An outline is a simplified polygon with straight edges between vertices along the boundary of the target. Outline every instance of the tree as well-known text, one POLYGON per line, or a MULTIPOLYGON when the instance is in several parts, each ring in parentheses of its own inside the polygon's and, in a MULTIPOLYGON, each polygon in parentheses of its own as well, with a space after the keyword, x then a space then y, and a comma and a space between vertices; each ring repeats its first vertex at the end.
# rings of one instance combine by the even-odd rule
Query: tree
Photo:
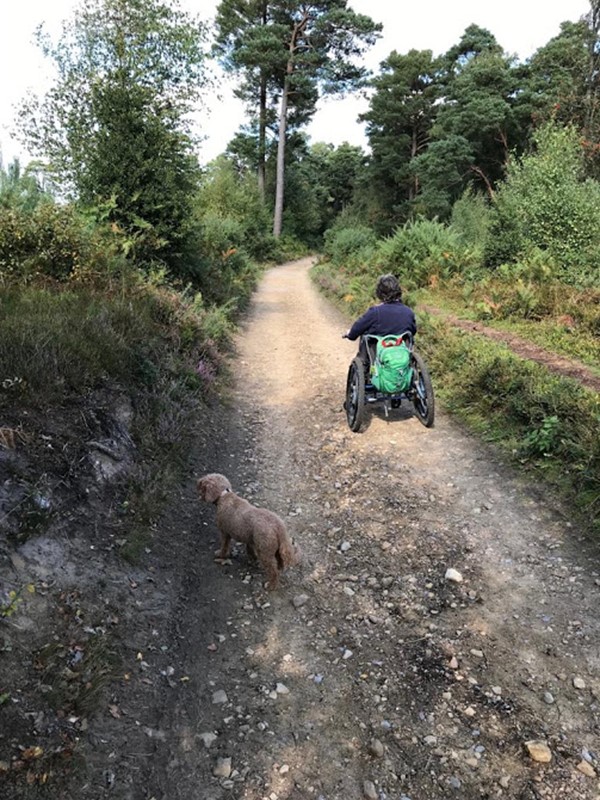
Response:
POLYGON ((320 94, 344 93, 357 87, 365 76, 365 70, 356 64, 356 60, 375 40, 381 27, 366 16, 357 14, 347 7, 347 0, 322 0, 318 3, 301 0, 279 0, 261 3, 257 0, 223 0, 218 9, 218 41, 228 65, 245 76, 243 91, 253 92, 259 112, 259 170, 264 169, 266 109, 279 98, 277 121, 278 132, 277 163, 273 232, 278 237, 282 230, 287 132, 293 115, 297 126, 306 122, 314 112, 320 94))
POLYGON ((575 126, 582 132, 589 171, 596 176, 600 174, 600 120, 598 110, 600 102, 600 0, 592 0, 590 13, 577 22, 562 22, 559 34, 536 51, 524 68, 523 83, 523 100, 529 104, 534 122, 539 125, 551 119, 561 124, 575 126))
POLYGON ((444 73, 440 80, 441 89, 437 115, 430 132, 431 140, 426 152, 413 159, 411 167, 420 182, 422 191, 418 204, 423 212, 429 215, 436 214, 446 218, 453 203, 470 186, 486 192, 489 198, 493 197, 495 184, 503 177, 508 154, 514 147, 522 146, 523 137, 515 107, 517 92, 517 82, 512 59, 505 56, 492 34, 476 26, 470 26, 456 46, 450 49, 443 59, 445 63, 444 73))
POLYGON ((375 184, 381 207, 381 214, 388 216, 392 225, 406 220, 419 189, 419 185, 414 172, 410 167, 411 160, 425 151, 429 141, 431 128, 437 112, 436 100, 440 92, 438 80, 439 62, 434 59, 431 50, 421 51, 411 50, 407 55, 401 55, 394 51, 381 65, 381 74, 372 80, 374 90, 369 111, 360 118, 368 123, 366 130, 372 152, 369 170, 369 179, 375 184))
POLYGON ((57 81, 43 100, 33 99, 22 108, 24 139, 33 151, 45 157, 63 188, 87 206, 102 207, 109 220, 125 233, 133 254, 145 259, 160 256, 176 267, 191 212, 190 198, 196 184, 196 166, 187 116, 206 79, 202 45, 206 31, 201 24, 161 0, 84 0, 70 21, 64 23, 61 37, 55 45, 40 30, 38 39, 46 55, 54 61, 58 71, 57 81))

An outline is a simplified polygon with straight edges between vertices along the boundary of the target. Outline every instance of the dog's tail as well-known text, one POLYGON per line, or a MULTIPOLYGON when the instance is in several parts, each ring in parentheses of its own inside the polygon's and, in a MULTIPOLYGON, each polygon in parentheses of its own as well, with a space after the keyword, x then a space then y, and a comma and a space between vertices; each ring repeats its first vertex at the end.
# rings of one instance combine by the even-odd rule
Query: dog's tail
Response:
POLYGON ((279 544, 276 556, 281 570, 294 566, 300 563, 302 559, 302 552, 287 536, 279 538, 279 544))

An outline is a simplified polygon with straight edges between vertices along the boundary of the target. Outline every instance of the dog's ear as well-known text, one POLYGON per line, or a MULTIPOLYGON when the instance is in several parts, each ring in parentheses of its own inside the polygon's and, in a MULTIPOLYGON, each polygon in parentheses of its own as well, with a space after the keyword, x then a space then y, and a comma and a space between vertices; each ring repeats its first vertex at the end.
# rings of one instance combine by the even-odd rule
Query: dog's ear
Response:
POLYGON ((220 497, 223 487, 211 476, 209 475, 202 478, 198 481, 198 491, 201 499, 212 504, 220 497))

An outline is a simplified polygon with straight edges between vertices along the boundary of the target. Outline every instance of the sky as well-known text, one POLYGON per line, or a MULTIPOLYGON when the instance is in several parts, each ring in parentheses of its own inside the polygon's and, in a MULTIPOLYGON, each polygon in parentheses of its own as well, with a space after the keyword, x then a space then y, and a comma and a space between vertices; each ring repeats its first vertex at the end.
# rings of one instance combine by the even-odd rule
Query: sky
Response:
MULTIPOLYGON (((365 58, 366 66, 376 73, 380 63, 394 50, 404 54, 411 49, 431 49, 436 56, 458 42, 467 25, 474 23, 491 31, 506 52, 524 60, 559 32, 561 21, 575 21, 589 10, 589 0, 423 0, 422 4, 403 0, 349 0, 348 5, 357 12, 368 15, 384 26, 382 37, 365 58)), ((4 0, 0 38, 0 151, 5 164, 17 155, 25 163, 30 156, 10 133, 15 127, 15 107, 28 91, 43 92, 49 86, 53 76, 51 64, 43 58, 33 39, 35 28, 42 23, 51 35, 57 36, 62 20, 69 17, 78 0, 19 0, 11 4, 4 0)), ((324 141, 337 146, 343 142, 367 147, 363 125, 357 121, 358 115, 367 110, 368 102, 365 98, 350 97, 340 100, 329 99, 320 103, 317 113, 307 130, 312 142, 324 141)), ((202 113, 202 134, 205 138, 200 147, 200 160, 205 163, 220 153, 244 121, 244 108, 233 96, 233 83, 223 78, 219 82, 219 94, 205 99, 209 114, 202 113)), ((180 0, 181 7, 209 21, 214 16, 217 0, 180 0)))

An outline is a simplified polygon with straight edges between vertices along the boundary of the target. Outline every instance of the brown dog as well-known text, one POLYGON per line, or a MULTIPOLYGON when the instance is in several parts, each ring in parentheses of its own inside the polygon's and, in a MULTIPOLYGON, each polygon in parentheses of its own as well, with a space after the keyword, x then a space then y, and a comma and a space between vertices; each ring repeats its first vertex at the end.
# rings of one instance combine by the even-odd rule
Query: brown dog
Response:
POLYGON ((232 539, 246 544, 249 555, 256 557, 264 570, 268 579, 267 588, 271 590, 277 588, 280 574, 285 568, 299 563, 301 559, 301 552, 292 542, 287 533, 284 522, 274 513, 266 509, 257 508, 233 492, 229 480, 221 474, 213 473, 200 478, 197 485, 200 497, 203 501, 214 503, 217 508, 216 519, 221 539, 221 548, 214 555, 220 559, 228 558, 232 539))

